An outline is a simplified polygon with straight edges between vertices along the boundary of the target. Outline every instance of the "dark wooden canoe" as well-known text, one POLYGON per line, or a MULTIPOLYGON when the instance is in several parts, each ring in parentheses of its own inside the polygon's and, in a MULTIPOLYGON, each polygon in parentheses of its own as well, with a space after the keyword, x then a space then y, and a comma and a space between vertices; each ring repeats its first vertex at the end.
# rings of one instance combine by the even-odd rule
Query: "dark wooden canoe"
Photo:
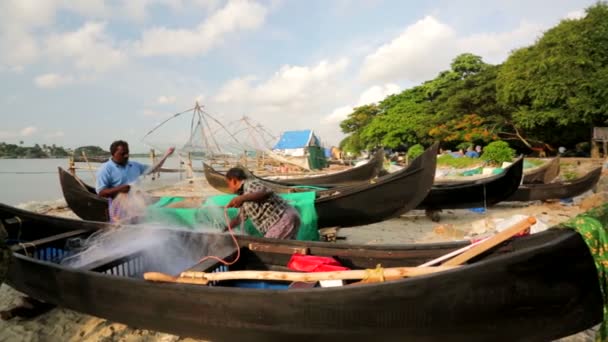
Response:
POLYGON ((533 168, 529 170, 524 170, 523 184, 545 184, 549 183, 555 179, 559 175, 560 171, 560 158, 556 157, 548 161, 544 164, 536 168, 533 168))
MULTIPOLYGON (((277 193, 289 193, 305 191, 311 191, 305 186, 324 188, 333 188, 346 185, 354 185, 367 182, 378 175, 382 169, 384 156, 383 150, 378 150, 374 155, 374 157, 365 164, 343 171, 321 176, 314 176, 302 178, 293 178, 282 180, 275 180, 259 177, 245 167, 240 166, 246 173, 249 178, 255 178, 277 193)), ((210 185, 221 192, 230 193, 225 177, 225 174, 217 171, 209 164, 203 163, 205 178, 210 185)))
MULTIPOLYGON (((434 145, 404 169, 386 176, 364 183, 336 188, 317 192, 317 197, 315 205, 318 217, 318 228, 339 226, 344 227, 351 227, 379 222, 402 214, 416 207, 427 194, 432 184, 435 172, 436 164, 437 145, 434 145)), ((96 195, 92 189, 74 178, 71 174, 60 169, 60 179, 66 201, 75 214, 84 219, 98 221, 107 221, 107 200, 96 195)))
MULTIPOLYGON (((586 245, 578 234, 568 229, 553 229, 530 236, 509 240, 500 247, 478 257, 469 264, 456 269, 435 274, 385 282, 328 288, 306 288, 278 290, 236 287, 230 282, 220 282, 209 286, 148 282, 142 279, 143 272, 154 271, 176 274, 183 270, 222 271, 219 263, 210 260, 194 267, 196 260, 207 254, 221 255, 231 260, 237 248, 206 251, 205 242, 229 239, 226 235, 195 232, 167 231, 168 237, 178 242, 176 250, 168 250, 171 243, 142 249, 129 249, 75 268, 60 264, 64 257, 73 253, 74 237, 85 238, 93 231, 107 228, 108 224, 44 216, 0 204, 0 221, 7 229, 15 256, 8 273, 7 283, 20 292, 46 302, 134 327, 213 341, 356 341, 363 340, 398 341, 550 341, 588 328, 602 321, 602 297, 595 265, 586 245), (161 255, 184 255, 183 262, 168 268, 156 263, 161 255)), ((378 246, 316 243, 266 239, 238 236, 241 258, 228 270, 283 270, 292 253, 297 250, 320 256, 332 256, 352 269, 417 265, 464 246, 462 242, 378 246)), ((135 230, 144 228, 133 226, 122 228, 135 230)), ((150 227, 143 234, 151 234, 150 227)))
POLYGON ((546 184, 524 184, 519 187, 516 192, 504 201, 530 201, 569 198, 574 197, 592 189, 600 179, 602 167, 599 167, 589 172, 584 176, 570 181, 558 182, 546 184))
POLYGON ((265 178, 263 179, 267 182, 286 186, 303 185, 332 188, 333 187, 345 185, 352 185, 367 181, 379 175, 380 171, 383 169, 384 155, 383 149, 379 149, 373 156, 372 158, 362 165, 353 167, 346 170, 317 176, 304 177, 298 178, 288 178, 276 180, 265 178))
POLYGON ((108 200, 97 195, 94 187, 90 186, 60 167, 58 167, 59 178, 62 191, 67 204, 76 215, 85 220, 97 221, 101 221, 105 222, 109 221, 108 204, 108 200))
POLYGON ((523 158, 520 157, 500 174, 488 177, 481 178, 471 181, 458 181, 437 183, 433 185, 430 192, 417 209, 426 209, 430 210, 447 209, 460 209, 491 206, 506 199, 517 190, 522 180, 523 162, 523 158))

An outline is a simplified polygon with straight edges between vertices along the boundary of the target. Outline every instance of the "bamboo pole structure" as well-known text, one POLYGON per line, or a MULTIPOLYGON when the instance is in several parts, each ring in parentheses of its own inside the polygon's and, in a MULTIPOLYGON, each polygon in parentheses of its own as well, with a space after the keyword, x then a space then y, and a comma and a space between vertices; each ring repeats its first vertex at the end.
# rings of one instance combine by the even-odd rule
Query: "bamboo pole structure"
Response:
POLYGON ((84 150, 81 152, 84 159, 88 167, 88 169, 91 173, 93 177, 94 183, 96 183, 96 175, 94 171, 93 173, 93 168, 91 166, 84 150))

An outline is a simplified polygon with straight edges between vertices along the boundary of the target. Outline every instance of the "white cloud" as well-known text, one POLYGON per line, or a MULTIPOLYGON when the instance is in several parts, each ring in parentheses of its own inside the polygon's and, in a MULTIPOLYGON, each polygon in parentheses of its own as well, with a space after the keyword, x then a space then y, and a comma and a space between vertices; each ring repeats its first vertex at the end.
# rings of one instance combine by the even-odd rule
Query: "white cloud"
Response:
POLYGON ((29 126, 20 130, 19 134, 21 135, 19 136, 26 137, 30 136, 33 134, 38 130, 38 128, 34 126, 29 126))
POLYGON ((42 75, 35 78, 34 81, 35 85, 40 88, 55 88, 73 83, 75 79, 71 76, 66 76, 54 73, 50 73, 42 75))
POLYGON ((232 32, 250 30, 260 27, 264 21, 268 9, 261 5, 250 1, 231 1, 226 6, 214 13, 205 21, 192 30, 184 29, 172 29, 164 27, 156 27, 143 32, 141 40, 135 43, 135 49, 144 56, 166 55, 189 56, 194 56, 203 54, 220 42, 223 36, 232 32))
POLYGON ((365 57, 359 77, 365 82, 407 81, 416 83, 433 78, 442 70, 448 69, 452 59, 461 53, 469 52, 482 56, 485 61, 491 63, 501 63, 513 49, 533 43, 534 39, 542 33, 543 25, 522 21, 514 30, 503 32, 487 32, 468 35, 461 35, 452 28, 431 16, 427 16, 406 28, 401 34, 389 42, 379 47, 372 53, 365 57))
POLYGON ((142 116, 147 117, 156 117, 166 115, 166 113, 162 113, 154 110, 148 109, 144 109, 142 112, 142 116))
POLYGON ((35 29, 45 28, 52 25, 59 10, 63 9, 90 17, 106 16, 110 13, 103 0, 74 1, 68 0, 6 0, 0 2, 0 62, 13 67, 22 67, 37 60, 41 54, 41 44, 39 40, 40 34, 32 34, 35 29))
POLYGON ((54 131, 56 132, 51 132, 47 134, 46 133, 46 138, 60 138, 65 136, 65 133, 62 131, 54 131))
POLYGON ((167 96, 163 95, 158 98, 157 101, 160 104, 172 104, 176 102, 176 96, 167 96))
POLYGON ((114 47, 115 43, 105 32, 105 28, 106 24, 102 22, 87 22, 77 31, 59 34, 54 34, 49 37, 46 42, 47 50, 50 56, 57 58, 69 58, 74 60, 77 68, 85 70, 91 70, 101 72, 114 68, 123 64, 127 61, 127 54, 114 47))
POLYGON ((426 79, 449 63, 452 55, 443 50, 453 50, 455 31, 450 27, 440 22, 433 17, 427 16, 406 28, 400 35, 388 43, 383 45, 365 58, 361 72, 361 77, 365 82, 376 81, 406 80, 415 82, 426 79))
POLYGON ((402 88, 398 85, 393 83, 389 83, 382 86, 375 85, 365 90, 360 96, 355 106, 344 106, 336 108, 328 115, 322 119, 322 122, 326 124, 335 124, 340 122, 347 118, 348 115, 353 112, 354 108, 357 107, 369 104, 377 103, 381 101, 389 95, 395 94, 400 92, 402 88))
POLYGON ((325 117, 322 121, 324 123, 332 123, 330 124, 338 123, 344 120, 353 111, 353 107, 351 106, 343 106, 333 110, 332 113, 325 117))
POLYGON ((533 43, 535 38, 541 34, 543 29, 541 25, 529 23, 524 21, 519 24, 514 30, 505 32, 495 33, 481 33, 472 35, 458 39, 456 49, 452 51, 452 58, 461 53, 466 52, 470 52, 482 56, 485 62, 496 64, 503 62, 512 50, 533 43))
POLYGON ((329 95, 325 92, 336 81, 337 77, 343 74, 349 64, 348 59, 341 59, 333 63, 324 60, 312 67, 283 65, 272 77, 265 81, 257 84, 253 84, 256 78, 251 76, 232 80, 228 82, 221 88, 216 97, 217 102, 243 101, 271 107, 285 106, 314 100, 314 96, 329 95))
POLYGON ((379 102, 389 95, 395 94, 400 92, 402 88, 398 85, 393 83, 389 83, 382 86, 375 85, 367 89, 361 94, 359 98, 356 106, 360 106, 379 102))
POLYGON ((586 14, 584 10, 576 10, 568 13, 567 14, 565 17, 565 19, 580 19, 584 17, 585 17, 586 14))

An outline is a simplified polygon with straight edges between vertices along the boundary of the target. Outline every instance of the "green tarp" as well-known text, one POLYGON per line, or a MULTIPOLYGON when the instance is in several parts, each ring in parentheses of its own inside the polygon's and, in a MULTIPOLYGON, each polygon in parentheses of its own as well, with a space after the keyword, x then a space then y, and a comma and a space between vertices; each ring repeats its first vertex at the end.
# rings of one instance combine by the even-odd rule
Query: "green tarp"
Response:
MULTIPOLYGON (((166 208, 167 205, 184 200, 179 197, 163 197, 155 204, 147 208, 146 215, 146 221, 180 226, 194 229, 198 227, 213 227, 219 230, 226 226, 225 206, 236 195, 219 195, 208 198, 200 208, 166 208)), ((315 192, 301 192, 299 193, 280 194, 280 196, 289 202, 300 214, 302 222, 296 240, 315 241, 319 241, 319 236, 317 222, 317 214, 314 206, 315 192)), ((249 219, 244 224, 245 231, 248 235, 257 236, 263 236, 253 225, 249 219)), ((236 217, 239 209, 231 208, 227 212, 230 219, 236 217)), ((235 228, 236 231, 241 228, 235 228)))

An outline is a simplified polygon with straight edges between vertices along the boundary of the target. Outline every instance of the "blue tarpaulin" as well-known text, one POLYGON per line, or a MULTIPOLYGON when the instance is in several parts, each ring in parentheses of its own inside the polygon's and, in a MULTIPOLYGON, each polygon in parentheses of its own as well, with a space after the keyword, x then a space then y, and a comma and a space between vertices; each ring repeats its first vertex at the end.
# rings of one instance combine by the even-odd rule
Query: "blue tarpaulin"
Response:
POLYGON ((279 140, 273 149, 277 149, 281 150, 286 149, 294 149, 303 148, 309 146, 319 146, 319 142, 316 136, 315 137, 312 130, 301 130, 297 131, 289 131, 283 132, 279 140), (310 140, 312 135, 312 141, 310 140))

